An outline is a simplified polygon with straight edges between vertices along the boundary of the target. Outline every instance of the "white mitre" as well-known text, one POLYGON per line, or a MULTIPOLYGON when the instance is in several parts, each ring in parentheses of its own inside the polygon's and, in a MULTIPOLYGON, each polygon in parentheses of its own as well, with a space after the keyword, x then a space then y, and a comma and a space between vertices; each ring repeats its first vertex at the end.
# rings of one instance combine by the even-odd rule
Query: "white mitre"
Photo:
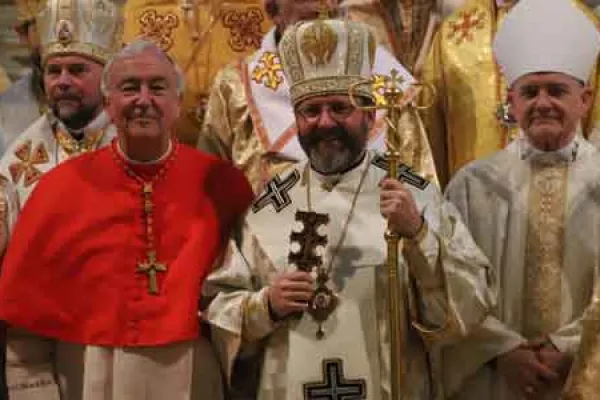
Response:
POLYGON ((557 72, 566 74, 587 83, 595 65, 600 47, 600 34, 594 22, 571 0, 520 0, 506 16, 494 40, 494 54, 510 87, 520 77, 530 73, 543 72, 557 72))

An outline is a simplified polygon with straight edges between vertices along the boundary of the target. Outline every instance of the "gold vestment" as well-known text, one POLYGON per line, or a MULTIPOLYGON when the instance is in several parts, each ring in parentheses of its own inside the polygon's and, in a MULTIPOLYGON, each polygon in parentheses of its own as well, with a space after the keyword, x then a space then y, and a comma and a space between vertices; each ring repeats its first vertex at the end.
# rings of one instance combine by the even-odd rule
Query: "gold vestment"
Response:
POLYGON ((125 11, 126 18, 123 41, 127 43, 141 36, 146 36, 156 43, 174 59, 184 72, 186 80, 186 89, 183 100, 182 115, 176 129, 179 138, 184 142, 195 145, 197 140, 206 107, 209 90, 216 72, 223 66, 234 59, 242 57, 258 49, 264 34, 268 29, 270 23, 263 9, 261 0, 207 0, 203 1, 185 0, 135 0, 126 2, 125 11))

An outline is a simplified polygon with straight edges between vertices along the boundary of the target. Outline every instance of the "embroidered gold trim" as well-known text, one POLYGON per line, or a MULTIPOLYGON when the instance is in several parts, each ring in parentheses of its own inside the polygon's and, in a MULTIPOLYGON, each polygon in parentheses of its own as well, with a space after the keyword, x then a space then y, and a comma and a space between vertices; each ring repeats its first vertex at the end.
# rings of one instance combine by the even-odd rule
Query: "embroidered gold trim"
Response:
POLYGON ((336 33, 327 22, 320 21, 316 21, 309 26, 303 33, 300 42, 300 49, 310 63, 315 66, 324 66, 330 63, 338 44, 338 38, 336 33))
POLYGON ((8 167, 13 183, 18 184, 23 176, 23 186, 26 188, 37 182, 43 173, 37 167, 37 165, 43 165, 49 161, 48 153, 44 147, 44 143, 39 143, 34 149, 31 139, 28 139, 15 150, 14 154, 18 161, 13 162, 8 167))
POLYGON ((473 30, 482 29, 485 25, 485 12, 475 7, 471 10, 465 11, 461 11, 456 19, 448 22, 450 31, 448 38, 455 41, 456 44, 459 45, 466 41, 471 42, 474 38, 473 30))
POLYGON ((56 139, 58 144, 65 152, 70 157, 94 150, 96 149, 104 134, 104 128, 98 131, 86 136, 82 143, 76 140, 68 133, 61 130, 57 130, 56 135, 56 139))
POLYGON ((523 318, 523 335, 528 338, 535 338, 546 335, 556 330, 560 325, 560 313, 562 298, 561 292, 562 286, 561 277, 563 261, 563 245, 565 206, 567 191, 568 163, 564 162, 554 165, 545 165, 538 163, 532 164, 532 172, 529 199, 524 285, 523 318))

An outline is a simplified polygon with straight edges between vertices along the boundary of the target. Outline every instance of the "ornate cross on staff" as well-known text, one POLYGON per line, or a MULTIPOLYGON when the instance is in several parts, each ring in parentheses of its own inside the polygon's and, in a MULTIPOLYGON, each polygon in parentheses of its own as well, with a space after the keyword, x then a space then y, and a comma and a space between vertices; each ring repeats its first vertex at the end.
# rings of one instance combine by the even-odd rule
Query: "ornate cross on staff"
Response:
MULTIPOLYGON (((407 353, 408 324, 405 316, 408 315, 406 308, 408 303, 407 285, 408 285, 408 270, 399 271, 399 263, 398 254, 401 243, 399 235, 391 230, 388 223, 385 238, 387 245, 387 260, 386 264, 388 283, 388 320, 391 356, 390 376, 391 390, 391 400, 400 400, 405 398, 407 384, 405 357, 407 353)), ((389 76, 381 76, 353 84, 348 91, 352 103, 355 107, 368 110, 376 110, 383 109, 388 112, 385 120, 387 125, 386 142, 387 151, 385 157, 389 165, 389 175, 391 179, 398 179, 398 168, 400 161, 403 136, 400 130, 399 122, 403 112, 408 112, 411 107, 420 108, 427 108, 414 106, 411 101, 407 101, 407 94, 402 89, 403 79, 399 74, 397 70, 393 69, 389 76), (383 90, 384 103, 373 106, 360 106, 355 99, 356 89, 360 86, 368 85, 372 87, 376 83, 376 79, 384 81, 383 90)), ((423 86, 418 83, 413 86, 423 86)))

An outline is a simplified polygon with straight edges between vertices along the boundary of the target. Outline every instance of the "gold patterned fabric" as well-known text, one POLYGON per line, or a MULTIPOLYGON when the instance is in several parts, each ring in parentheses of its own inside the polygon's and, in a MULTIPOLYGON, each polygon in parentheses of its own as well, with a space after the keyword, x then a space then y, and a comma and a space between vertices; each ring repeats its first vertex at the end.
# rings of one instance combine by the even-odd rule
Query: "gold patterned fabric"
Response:
POLYGON ((583 330, 580 347, 565 388, 563 400, 596 400, 600 391, 600 300, 597 295, 587 311, 584 319, 582 323, 583 330))
POLYGON ((351 1, 347 8, 350 19, 367 23, 373 28, 378 42, 390 49, 400 61, 404 65, 410 70, 415 72, 416 63, 422 52, 428 48, 428 29, 433 29, 434 22, 433 18, 436 6, 436 0, 374 0, 372 1, 351 1))
MULTIPOLYGON (((497 8, 495 0, 468 0, 444 21, 437 33, 422 72, 421 81, 435 86, 434 106, 422 113, 424 122, 429 136, 440 180, 443 186, 463 166, 471 161, 482 158, 503 148, 516 137, 518 130, 501 125, 496 115, 498 108, 506 100, 506 85, 493 59, 492 44, 495 33, 510 5, 497 8)), ((583 124, 584 137, 590 135, 600 119, 600 96, 595 95, 594 104, 583 124)), ((576 0, 590 18, 598 21, 589 7, 576 0)), ((595 78, 590 83, 595 94, 595 78)))
POLYGON ((215 76, 219 69, 233 60, 244 57, 259 48, 263 36, 270 26, 270 22, 263 8, 261 0, 233 0, 229 1, 215 0, 200 1, 192 0, 134 0, 126 2, 125 9, 126 18, 123 41, 127 43, 142 35, 154 41, 175 60, 184 72, 186 80, 186 89, 183 100, 182 115, 176 127, 176 133, 183 142, 195 145, 202 125, 207 104, 209 91, 215 76))
POLYGON ((561 309, 562 293, 561 271, 563 266, 563 252, 564 220, 567 188, 568 166, 567 162, 562 162, 557 165, 546 165, 541 162, 535 162, 532 166, 532 174, 529 197, 529 209, 528 218, 524 285, 523 314, 523 335, 529 339, 543 337, 555 331, 560 325, 560 316, 557 310, 561 309))

